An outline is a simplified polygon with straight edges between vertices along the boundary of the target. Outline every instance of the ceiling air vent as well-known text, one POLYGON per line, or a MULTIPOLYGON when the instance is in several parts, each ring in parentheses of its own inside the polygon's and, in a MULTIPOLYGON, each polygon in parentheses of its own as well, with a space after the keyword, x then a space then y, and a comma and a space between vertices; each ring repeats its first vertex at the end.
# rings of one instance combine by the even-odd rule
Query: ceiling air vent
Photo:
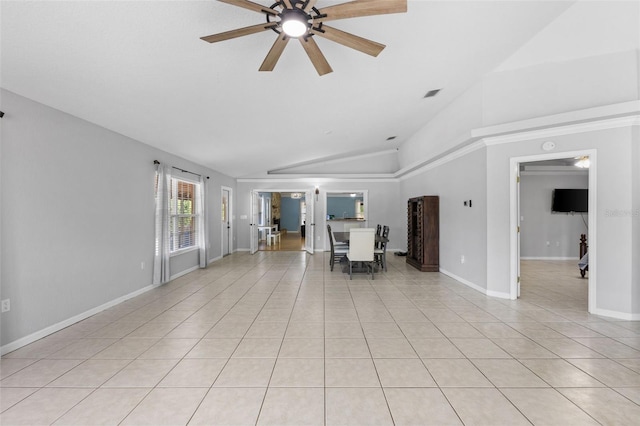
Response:
POLYGON ((433 89, 435 90, 431 90, 425 94, 424 98, 428 98, 433 97, 437 95, 441 89, 433 89))

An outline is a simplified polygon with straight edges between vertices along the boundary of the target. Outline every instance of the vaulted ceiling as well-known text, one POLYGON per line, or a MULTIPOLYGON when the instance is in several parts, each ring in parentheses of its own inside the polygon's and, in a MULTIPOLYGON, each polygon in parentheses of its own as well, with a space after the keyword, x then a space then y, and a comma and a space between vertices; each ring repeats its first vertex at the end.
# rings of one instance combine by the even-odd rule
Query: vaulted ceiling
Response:
MULTIPOLYGON (((290 43, 272 73, 257 71, 277 36, 270 31, 212 44, 204 42, 200 37, 263 22, 265 16, 214 0, 200 1, 133 1, 111 2, 89 1, 1 1, 1 87, 158 148, 235 177, 265 176, 269 173, 323 173, 330 163, 335 171, 350 158, 359 158, 357 173, 392 173, 398 166, 394 150, 485 74, 496 68, 572 4, 564 1, 408 1, 408 13, 347 19, 333 22, 331 26, 387 45, 377 59, 317 36, 317 43, 335 72, 319 77, 299 43, 290 43), (436 97, 424 98, 427 91, 441 89, 436 97)), ((344 1, 318 0, 318 9, 344 1)), ((268 7, 271 1, 253 0, 268 7)))

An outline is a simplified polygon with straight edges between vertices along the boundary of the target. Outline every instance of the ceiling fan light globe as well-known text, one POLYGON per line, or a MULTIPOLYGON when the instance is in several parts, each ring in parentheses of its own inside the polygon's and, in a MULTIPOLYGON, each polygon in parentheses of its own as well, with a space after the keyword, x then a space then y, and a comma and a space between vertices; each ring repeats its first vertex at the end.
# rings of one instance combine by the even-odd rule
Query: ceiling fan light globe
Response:
POLYGON ((307 32, 307 24, 296 19, 287 19, 282 24, 282 29, 287 36, 294 37, 299 37, 303 35, 307 32))

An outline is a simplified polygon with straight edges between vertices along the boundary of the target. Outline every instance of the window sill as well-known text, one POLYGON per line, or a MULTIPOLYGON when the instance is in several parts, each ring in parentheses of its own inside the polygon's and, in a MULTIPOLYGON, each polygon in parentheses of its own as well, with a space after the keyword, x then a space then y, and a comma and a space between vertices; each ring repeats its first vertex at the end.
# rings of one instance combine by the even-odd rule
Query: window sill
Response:
POLYGON ((193 251, 199 250, 199 247, 195 246, 191 246, 191 247, 181 249, 174 251, 170 253, 170 257, 178 256, 193 251))

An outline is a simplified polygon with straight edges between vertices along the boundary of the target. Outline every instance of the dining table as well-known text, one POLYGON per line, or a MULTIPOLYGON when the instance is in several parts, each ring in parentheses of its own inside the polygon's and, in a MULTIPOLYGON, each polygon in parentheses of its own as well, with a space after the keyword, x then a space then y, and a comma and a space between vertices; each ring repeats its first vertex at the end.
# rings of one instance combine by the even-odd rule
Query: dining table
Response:
MULTIPOLYGON (((336 242, 341 243, 349 243, 350 232, 344 231, 334 231, 333 234, 336 242)), ((388 243, 389 241, 388 237, 385 237, 381 235, 375 234, 375 243, 388 243)), ((341 272, 347 273, 348 269, 347 265, 343 265, 343 271, 341 272)), ((340 263, 347 260, 346 254, 340 261, 340 263)), ((386 251, 386 244, 385 246, 385 253, 386 251)))
MULTIPOLYGON (((342 231, 337 231, 333 232, 335 239, 336 242, 343 243, 347 243, 348 245, 350 234, 350 232, 342 231)), ((387 243, 389 242, 388 237, 384 237, 381 235, 376 234, 375 237, 375 242, 378 243, 387 243)))

